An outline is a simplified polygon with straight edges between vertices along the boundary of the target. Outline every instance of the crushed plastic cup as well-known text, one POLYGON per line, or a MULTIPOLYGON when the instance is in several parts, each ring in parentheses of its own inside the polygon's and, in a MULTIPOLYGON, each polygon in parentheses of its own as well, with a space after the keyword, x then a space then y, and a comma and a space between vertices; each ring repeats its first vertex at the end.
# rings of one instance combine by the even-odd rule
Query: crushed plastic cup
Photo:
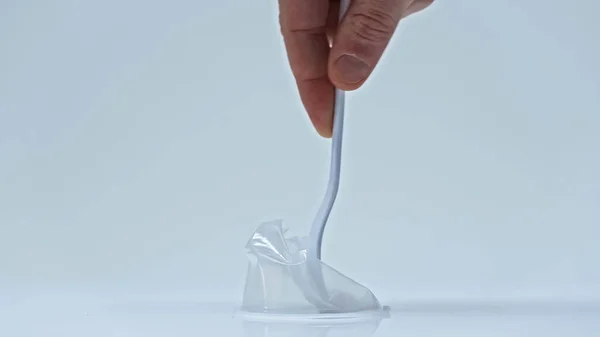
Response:
POLYGON ((291 236, 283 226, 282 221, 273 221, 261 224, 247 243, 248 256, 249 260, 245 287, 243 297, 242 311, 246 313, 281 315, 301 315, 305 317, 331 317, 342 314, 369 317, 385 314, 385 309, 370 290, 318 259, 311 259, 307 252, 310 239, 306 237, 291 236))

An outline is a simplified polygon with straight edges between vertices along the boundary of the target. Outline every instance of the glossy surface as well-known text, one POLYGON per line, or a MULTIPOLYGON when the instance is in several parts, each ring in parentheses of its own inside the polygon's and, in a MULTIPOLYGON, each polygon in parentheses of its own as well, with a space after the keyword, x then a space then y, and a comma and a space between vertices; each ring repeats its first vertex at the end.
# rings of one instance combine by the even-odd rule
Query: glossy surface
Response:
POLYGON ((514 337, 518 336, 539 337, 591 337, 600 335, 600 306, 592 304, 557 303, 535 304, 530 303, 506 304, 481 303, 477 304, 459 303, 439 303, 394 305, 390 319, 365 321, 354 323, 319 322, 290 324, 251 322, 245 321, 237 316, 234 305, 179 301, 147 301, 95 300, 57 296, 45 296, 44 299, 30 300, 8 307, 5 302, 0 308, 0 335, 13 337, 28 336, 65 337, 127 337, 131 336, 166 337, 184 336, 263 337, 372 337, 420 337, 483 336, 514 337))

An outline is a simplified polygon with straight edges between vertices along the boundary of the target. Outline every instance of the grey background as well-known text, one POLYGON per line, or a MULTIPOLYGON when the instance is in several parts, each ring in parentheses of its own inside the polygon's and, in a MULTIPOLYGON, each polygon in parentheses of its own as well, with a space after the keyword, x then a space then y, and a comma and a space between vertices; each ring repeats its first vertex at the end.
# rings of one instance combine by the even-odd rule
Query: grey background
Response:
MULTIPOLYGON (((276 5, 271 1, 81 1, 1 0, 0 5, 0 286, 4 289, 84 289, 219 300, 239 300, 245 269, 244 242, 260 222, 282 217, 296 231, 305 231, 318 205, 326 183, 329 142, 315 136, 297 98, 278 34, 276 5)), ((600 298, 599 236, 600 232, 600 49, 597 42, 599 2, 589 0, 566 3, 542 1, 440 1, 430 10, 404 22, 373 78, 361 91, 349 95, 341 191, 326 237, 324 259, 387 299, 600 298)))

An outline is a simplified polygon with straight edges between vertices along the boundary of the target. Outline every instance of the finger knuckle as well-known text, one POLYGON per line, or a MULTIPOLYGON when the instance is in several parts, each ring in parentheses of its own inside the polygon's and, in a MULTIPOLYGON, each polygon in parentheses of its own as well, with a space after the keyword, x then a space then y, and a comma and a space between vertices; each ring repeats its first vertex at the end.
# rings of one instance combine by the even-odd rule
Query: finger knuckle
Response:
POLYGON ((391 36, 396 28, 397 22, 391 14, 383 10, 375 8, 372 8, 361 12, 351 14, 349 20, 354 34, 360 39, 366 42, 373 43, 379 43, 386 42, 391 36))
POLYGON ((285 18, 280 12, 279 17, 279 22, 280 32, 284 37, 288 35, 293 35, 300 36, 298 35, 311 36, 320 36, 326 33, 327 29, 326 24, 314 24, 302 22, 298 23, 289 23, 290 20, 285 18))
POLYGON ((421 10, 427 8, 434 3, 434 0, 417 0, 412 4, 421 10))

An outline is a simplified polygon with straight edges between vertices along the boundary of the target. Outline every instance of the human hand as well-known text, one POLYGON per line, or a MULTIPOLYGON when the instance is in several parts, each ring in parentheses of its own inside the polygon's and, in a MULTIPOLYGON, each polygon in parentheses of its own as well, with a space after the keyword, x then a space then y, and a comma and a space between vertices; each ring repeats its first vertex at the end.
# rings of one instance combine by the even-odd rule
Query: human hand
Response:
POLYGON ((331 137, 333 117, 334 87, 348 91, 357 89, 366 81, 381 57, 400 20, 429 6, 434 0, 353 0, 344 18, 338 28, 338 16, 340 0, 279 0, 280 24, 291 68, 297 84, 301 99, 311 121, 320 135, 324 137, 331 137))

